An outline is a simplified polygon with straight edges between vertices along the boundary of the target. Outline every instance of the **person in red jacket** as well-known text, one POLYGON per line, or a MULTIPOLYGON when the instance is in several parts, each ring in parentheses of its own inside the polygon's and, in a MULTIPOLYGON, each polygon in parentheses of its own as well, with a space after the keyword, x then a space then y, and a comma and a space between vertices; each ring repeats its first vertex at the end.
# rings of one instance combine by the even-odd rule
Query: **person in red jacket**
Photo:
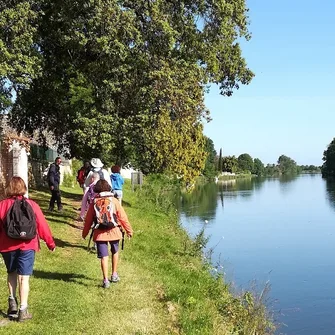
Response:
MULTIPOLYGON (((121 228, 125 230, 129 239, 134 234, 125 212, 119 201, 113 197, 113 193, 111 193, 111 187, 107 181, 99 179, 94 187, 94 192, 98 194, 94 199, 94 201, 90 203, 85 219, 85 223, 82 236, 85 239, 89 232, 92 224, 97 225, 97 216, 95 206, 99 206, 99 199, 106 199, 105 204, 111 205, 112 203, 114 222, 116 221, 117 226, 110 228, 103 228, 99 227, 93 231, 93 240, 96 244, 97 250, 97 257, 101 259, 101 266, 103 277, 102 288, 110 288, 110 282, 108 278, 109 259, 108 252, 108 243, 112 254, 112 270, 111 283, 117 283, 120 279, 117 273, 118 255, 119 242, 122 237, 121 228)), ((103 209, 110 209, 100 207, 101 211, 100 214, 106 217, 111 213, 103 212, 103 209)))
POLYGON ((35 252, 40 250, 39 238, 45 241, 49 250, 54 251, 56 246, 50 229, 42 212, 37 203, 29 199, 26 200, 32 208, 35 215, 37 233, 36 237, 30 240, 25 240, 15 239, 8 237, 5 228, 7 213, 11 208, 16 198, 21 199, 27 191, 26 185, 22 178, 14 176, 10 181, 5 191, 7 198, 0 202, 0 252, 4 260, 8 272, 7 281, 9 291, 8 306, 8 316, 15 317, 18 311, 18 321, 24 321, 32 318, 32 316, 28 311, 29 279, 32 274, 35 256, 35 252), (19 288, 20 306, 19 311, 16 295, 17 284, 19 284, 19 288))

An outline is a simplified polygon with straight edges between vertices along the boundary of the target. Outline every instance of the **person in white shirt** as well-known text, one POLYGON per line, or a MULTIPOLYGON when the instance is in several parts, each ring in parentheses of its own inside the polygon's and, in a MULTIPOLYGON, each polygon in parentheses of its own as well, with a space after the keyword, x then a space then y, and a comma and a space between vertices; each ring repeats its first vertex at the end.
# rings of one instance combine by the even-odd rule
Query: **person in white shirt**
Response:
POLYGON ((99 158, 92 158, 90 162, 90 163, 92 167, 91 171, 89 172, 87 176, 84 184, 86 189, 87 188, 88 188, 91 183, 91 180, 94 172, 96 172, 99 174, 100 178, 100 180, 106 180, 112 188, 112 186, 111 181, 107 170, 102 168, 104 165, 99 158))

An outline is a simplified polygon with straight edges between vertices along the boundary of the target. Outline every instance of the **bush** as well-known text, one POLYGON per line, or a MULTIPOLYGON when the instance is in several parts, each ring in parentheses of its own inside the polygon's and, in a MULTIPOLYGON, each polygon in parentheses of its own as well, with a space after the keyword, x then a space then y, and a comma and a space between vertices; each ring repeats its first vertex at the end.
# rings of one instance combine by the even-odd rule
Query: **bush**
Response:
POLYGON ((72 186, 73 188, 76 182, 76 177, 71 173, 65 173, 64 176, 62 184, 63 186, 72 188, 72 186))
POLYGON ((178 195, 180 191, 180 185, 178 180, 165 175, 159 174, 153 174, 145 177, 145 179, 141 189, 137 191, 140 197, 144 198, 150 203, 155 205, 157 209, 160 209, 166 212, 171 210, 175 208, 176 201, 175 200, 178 195))

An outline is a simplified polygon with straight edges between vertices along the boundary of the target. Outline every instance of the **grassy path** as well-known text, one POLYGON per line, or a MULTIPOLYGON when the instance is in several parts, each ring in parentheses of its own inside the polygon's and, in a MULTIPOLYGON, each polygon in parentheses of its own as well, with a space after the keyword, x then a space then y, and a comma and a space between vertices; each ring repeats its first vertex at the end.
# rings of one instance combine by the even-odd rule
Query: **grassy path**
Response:
MULTIPOLYGON (((0 334, 107 334, 168 334, 171 321, 163 303, 157 299, 157 285, 148 272, 144 271, 140 264, 127 260, 127 254, 131 253, 132 241, 125 243, 125 250, 121 252, 119 266, 120 282, 114 285, 108 290, 100 289, 101 279, 100 266, 95 254, 86 251, 87 241, 82 241, 80 223, 75 221, 77 214, 75 209, 79 207, 80 190, 77 190, 78 195, 74 196, 67 192, 63 192, 64 208, 64 213, 45 213, 50 195, 44 192, 31 192, 31 198, 38 201, 46 215, 56 241, 57 248, 55 253, 50 253, 42 241, 42 250, 36 256, 34 275, 31 279, 31 291, 29 301, 30 309, 34 317, 32 321, 20 324, 15 322, 6 322, 3 318, 0 329, 0 334)), ((6 271, 2 263, 0 274, 0 308, 3 315, 7 308, 6 271)))
POLYGON ((209 274, 209 266, 204 266, 201 260, 201 240, 191 241, 184 230, 180 227, 176 218, 156 209, 154 205, 142 198, 140 192, 132 192, 126 182, 123 204, 134 230, 134 239, 125 242, 125 249, 121 251, 118 272, 122 281, 105 290, 100 287, 102 281, 100 263, 95 254, 87 251, 87 241, 81 239, 81 224, 74 219, 79 215, 76 209, 80 206, 81 189, 63 189, 64 212, 60 213, 46 213, 50 196, 48 192, 38 191, 31 192, 30 196, 39 203, 51 227, 57 246, 55 253, 50 253, 42 241, 42 251, 36 254, 35 270, 31 280, 31 291, 29 299, 30 310, 33 314, 33 320, 21 324, 6 320, 7 301, 6 274, 4 263, 0 266, 0 334, 53 334, 65 334, 164 335, 258 335, 273 334, 273 325, 268 318, 266 308, 248 295, 236 299, 229 291, 229 285, 223 282, 221 277, 216 278, 209 274))

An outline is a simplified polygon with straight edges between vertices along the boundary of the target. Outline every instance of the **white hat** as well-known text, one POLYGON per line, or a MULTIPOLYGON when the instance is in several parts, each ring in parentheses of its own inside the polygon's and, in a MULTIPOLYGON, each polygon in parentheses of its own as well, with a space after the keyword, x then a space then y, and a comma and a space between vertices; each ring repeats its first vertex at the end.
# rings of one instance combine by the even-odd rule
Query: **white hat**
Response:
POLYGON ((90 164, 91 162, 92 167, 98 168, 102 168, 104 165, 99 158, 92 158, 90 164))

